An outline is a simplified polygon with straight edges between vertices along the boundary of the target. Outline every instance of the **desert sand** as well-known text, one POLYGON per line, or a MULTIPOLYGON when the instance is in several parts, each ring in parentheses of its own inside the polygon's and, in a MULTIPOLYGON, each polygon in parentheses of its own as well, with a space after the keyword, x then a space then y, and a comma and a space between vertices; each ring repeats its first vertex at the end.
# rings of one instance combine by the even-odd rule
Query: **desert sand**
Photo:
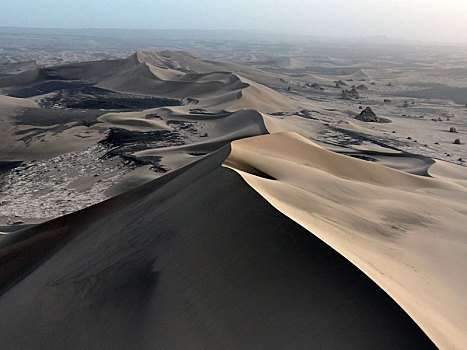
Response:
POLYGON ((465 314, 467 281, 463 272, 466 268, 465 221, 465 209, 467 205, 466 187, 446 177, 440 179, 417 176, 328 151, 295 134, 280 133, 232 142, 232 152, 223 164, 235 170, 273 206, 311 232, 352 262, 368 275, 402 306, 438 346, 461 348, 467 341, 463 327, 466 323, 465 314))
MULTIPOLYGON (((337 73, 324 69, 303 73, 309 62, 302 58, 251 61, 249 65, 210 59, 191 52, 166 50, 157 52, 140 51, 127 57, 49 66, 14 63, 19 72, 0 77, 1 130, 0 165, 0 348, 138 349, 153 348, 229 348, 462 349, 467 343, 467 278, 467 169, 463 164, 465 145, 452 143, 453 136, 464 139, 467 131, 464 111, 454 102, 440 102, 445 110, 442 121, 401 115, 406 108, 423 109, 426 116, 442 110, 407 89, 408 95, 420 98, 415 106, 402 107, 380 100, 393 89, 386 82, 402 83, 403 78, 388 69, 366 69, 344 62, 337 73), (372 123, 356 119, 363 101, 343 100, 332 85, 348 79, 378 82, 374 90, 358 90, 369 97, 364 102, 391 123, 372 123), (307 95, 309 89, 317 89, 317 95, 307 95)), ((405 87, 390 95, 393 100, 405 87)))

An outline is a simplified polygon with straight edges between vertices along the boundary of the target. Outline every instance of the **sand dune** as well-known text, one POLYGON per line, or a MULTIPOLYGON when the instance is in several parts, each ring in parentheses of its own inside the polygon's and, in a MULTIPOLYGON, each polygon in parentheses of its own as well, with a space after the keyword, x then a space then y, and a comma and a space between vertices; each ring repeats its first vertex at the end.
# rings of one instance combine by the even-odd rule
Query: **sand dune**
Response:
POLYGON ((21 86, 25 84, 29 83, 35 80, 39 77, 39 71, 38 67, 33 69, 27 70, 19 74, 5 77, 0 77, 0 88, 12 86, 21 86))
POLYGON ((152 148, 133 153, 138 157, 155 156, 164 156, 164 163, 180 166, 188 163, 194 160, 190 153, 204 152, 205 154, 213 152, 235 140, 242 138, 264 134, 268 133, 263 117, 260 113, 255 110, 241 110, 236 112, 204 116, 201 117, 196 115, 183 113, 180 107, 165 110, 168 114, 169 121, 163 120, 148 120, 144 116, 159 109, 140 112, 116 113, 108 113, 98 119, 110 127, 124 127, 125 129, 142 131, 155 130, 173 130, 170 123, 172 121, 198 121, 202 120, 204 124, 209 125, 206 129, 209 133, 209 137, 202 138, 194 137, 192 142, 186 141, 184 145, 152 148), (175 164, 171 161, 175 159, 175 164))
POLYGON ((100 86, 121 91, 156 94, 159 96, 184 97, 188 96, 196 98, 207 99, 207 105, 211 106, 216 105, 225 109, 234 111, 243 108, 251 108, 266 112, 281 110, 295 110, 301 106, 270 89, 245 78, 235 72, 248 72, 253 69, 237 65, 207 60, 197 55, 184 52, 168 52, 150 53, 137 52, 136 56, 143 68, 154 74, 146 79, 146 75, 137 74, 130 81, 126 73, 122 74, 123 79, 113 77, 100 82, 100 86))
POLYGON ((0 297, 1 327, 0 347, 5 348, 154 348, 388 348, 433 348, 431 342, 402 310, 362 272, 328 246, 274 208, 251 188, 235 172, 220 166, 229 153, 229 148, 225 148, 208 158, 100 204, 0 239, 2 293, 0 297))
POLYGON ((138 130, 142 131, 155 130, 166 129, 170 128, 166 124, 159 120, 151 120, 144 117, 153 111, 150 110, 143 110, 145 111, 127 112, 113 112, 104 114, 97 119, 104 124, 103 125, 110 127, 122 127, 126 129, 133 130, 138 130))
POLYGON ((244 78, 239 78, 249 86, 242 90, 240 95, 238 101, 227 107, 226 110, 236 110, 242 108, 252 108, 262 112, 289 111, 294 111, 301 108, 302 104, 284 97, 271 89, 244 78))
POLYGON ((16 111, 27 108, 38 108, 38 105, 34 101, 7 96, 0 95, 0 102, 2 106, 2 111, 7 112, 11 112, 16 111))
POLYGON ((225 62, 210 60, 192 52, 182 51, 163 51, 159 52, 139 52, 136 54, 139 61, 147 63, 148 65, 162 67, 169 69, 190 73, 197 73, 199 74, 217 72, 239 72, 246 71, 250 72, 257 71, 256 69, 228 62, 225 62))
POLYGON ((12 77, 0 77, 0 88, 22 87, 28 84, 35 85, 48 82, 52 79, 62 81, 86 81, 94 83, 99 87, 121 92, 150 95, 159 97, 207 99, 212 101, 208 105, 221 105, 219 97, 225 94, 223 107, 233 111, 242 108, 252 108, 265 111, 294 110, 298 106, 276 92, 242 77, 235 73, 242 72, 254 75, 266 75, 266 73, 245 66, 208 60, 195 54, 179 51, 164 51, 157 53, 138 52, 125 59, 120 59, 78 63, 32 70, 12 77))
MULTIPOLYGON (((300 224, 328 244, 367 274, 406 310, 435 343, 442 348, 461 348, 467 342, 465 329, 467 282, 462 274, 466 267, 465 231, 467 195, 465 188, 444 178, 440 179, 417 176, 353 158, 332 153, 295 134, 283 133, 235 141, 232 145, 232 152, 224 164, 236 170, 247 182, 280 211, 300 224)), ((456 172, 466 176, 465 169, 457 166, 456 172)))
POLYGON ((454 182, 463 186, 467 188, 467 179, 465 173, 465 168, 461 167, 442 161, 437 160, 431 167, 427 170, 429 175, 437 178, 446 179, 447 181, 454 182))

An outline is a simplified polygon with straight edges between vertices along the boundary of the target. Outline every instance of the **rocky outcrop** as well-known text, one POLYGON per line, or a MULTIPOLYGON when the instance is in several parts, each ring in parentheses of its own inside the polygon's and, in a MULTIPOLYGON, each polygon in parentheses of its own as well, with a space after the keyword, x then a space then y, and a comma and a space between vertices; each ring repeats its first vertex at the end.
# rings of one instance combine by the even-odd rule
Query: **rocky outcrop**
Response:
POLYGON ((342 90, 341 97, 343 99, 348 99, 346 100, 355 99, 359 99, 360 97, 358 92, 354 85, 350 90, 342 90))
POLYGON ((339 81, 334 81, 335 85, 336 88, 340 88, 342 86, 346 86, 347 84, 341 80, 337 80, 339 81))
POLYGON ((314 89, 318 89, 322 91, 325 89, 323 88, 317 83, 307 83, 306 82, 305 87, 313 88, 314 89))
POLYGON ((391 120, 384 118, 378 117, 373 111, 370 107, 366 107, 357 117, 356 115, 355 119, 365 122, 370 122, 385 123, 389 123, 392 121, 391 120))

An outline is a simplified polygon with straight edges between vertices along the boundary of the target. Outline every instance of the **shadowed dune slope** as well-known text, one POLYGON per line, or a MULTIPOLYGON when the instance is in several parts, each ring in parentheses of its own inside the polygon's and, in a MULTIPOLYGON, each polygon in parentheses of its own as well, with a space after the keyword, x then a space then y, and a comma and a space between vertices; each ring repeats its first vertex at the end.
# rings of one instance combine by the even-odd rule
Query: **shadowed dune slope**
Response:
POLYGON ((86 209, 1 238, 0 273, 2 292, 0 299, 0 348, 48 349, 53 348, 81 349, 218 348, 228 349, 251 348, 428 349, 435 346, 399 306, 361 271, 308 231, 272 207, 235 172, 220 165, 231 151, 225 147, 213 155, 122 195, 86 209))
POLYGON ((74 63, 51 67, 33 69, 13 76, 3 77, 0 78, 0 87, 21 86, 30 83, 38 83, 50 80, 82 80, 99 81, 122 71, 131 69, 139 63, 135 54, 125 59, 105 60, 86 62, 74 63))
POLYGON ((465 230, 467 219, 467 192, 460 178, 467 178, 466 168, 453 165, 436 166, 431 174, 434 178, 414 175, 369 162, 331 152, 294 133, 279 133, 236 141, 232 143, 232 151, 224 165, 234 169, 273 206, 320 238, 358 267, 380 286, 410 315, 439 347, 445 349, 462 349, 467 342, 466 334, 467 284, 465 273, 467 266, 467 248, 465 230))

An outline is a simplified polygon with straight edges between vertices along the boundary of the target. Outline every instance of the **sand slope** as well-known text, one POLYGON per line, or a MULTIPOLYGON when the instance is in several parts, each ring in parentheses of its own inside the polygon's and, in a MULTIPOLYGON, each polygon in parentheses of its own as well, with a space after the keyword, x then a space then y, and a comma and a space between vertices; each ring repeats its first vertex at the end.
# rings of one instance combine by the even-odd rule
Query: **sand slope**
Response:
POLYGON ((435 347, 409 317, 375 284, 353 265, 306 230, 276 210, 234 172, 220 165, 231 149, 224 148, 212 156, 103 203, 20 232, 0 237, 0 275, 2 289, 0 299, 0 348, 137 349, 155 348, 176 349, 221 348, 225 349, 258 348, 282 349, 287 348, 393 349, 397 348, 426 349, 435 347))
MULTIPOLYGON (((391 169, 383 166, 330 152, 293 133, 282 133, 236 141, 232 145, 232 152, 224 164, 234 169, 267 200, 283 213, 297 222, 328 244, 368 275, 402 306, 440 348, 462 348, 467 342, 465 324, 467 324, 466 309, 467 281, 464 272, 467 267, 467 249, 465 231, 467 220, 467 193, 464 187, 446 178, 440 179, 418 176, 391 169)), ((457 171, 466 176, 465 168, 457 167, 457 171)))

